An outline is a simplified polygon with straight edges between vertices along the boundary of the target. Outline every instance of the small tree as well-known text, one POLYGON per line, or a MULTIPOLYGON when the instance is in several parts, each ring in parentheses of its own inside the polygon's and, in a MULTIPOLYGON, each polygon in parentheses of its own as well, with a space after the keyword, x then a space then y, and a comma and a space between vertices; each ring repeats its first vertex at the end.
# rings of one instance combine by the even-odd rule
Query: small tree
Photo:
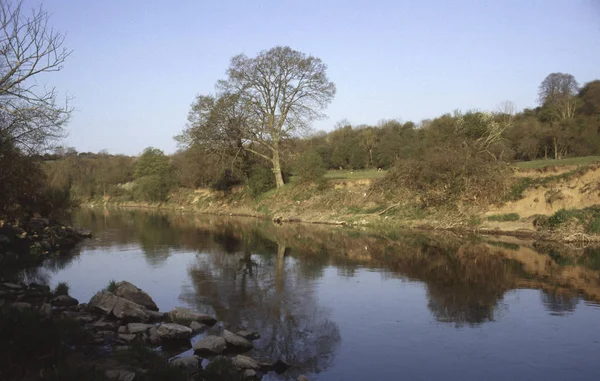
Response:
POLYGON ((162 201, 166 199, 168 193, 175 184, 172 166, 168 157, 161 150, 151 147, 147 147, 144 151, 136 163, 135 169, 136 187, 134 191, 137 198, 149 201, 162 201))
POLYGON ((298 157, 295 164, 295 168, 296 174, 302 182, 312 182, 317 181, 322 178, 326 171, 323 161, 320 155, 314 151, 310 150, 303 153, 298 157))

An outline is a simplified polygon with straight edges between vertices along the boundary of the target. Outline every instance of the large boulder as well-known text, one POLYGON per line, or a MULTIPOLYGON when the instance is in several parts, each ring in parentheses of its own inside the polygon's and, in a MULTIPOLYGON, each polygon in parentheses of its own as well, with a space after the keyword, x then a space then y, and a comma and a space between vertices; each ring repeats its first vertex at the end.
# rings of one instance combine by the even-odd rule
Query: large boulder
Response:
POLYGON ((150 324, 138 323, 131 323, 127 324, 127 331, 131 334, 135 334, 143 332, 147 332, 149 329, 153 327, 154 326, 150 324))
POLYGON ((210 335, 196 342, 193 346, 194 351, 200 354, 204 354, 215 355, 220 354, 226 349, 227 343, 223 337, 214 336, 210 335))
POLYGON ((189 322, 196 321, 210 326, 214 325, 217 321, 216 319, 208 315, 196 312, 188 308, 178 307, 170 311, 168 315, 171 321, 185 322, 189 322))
POLYGON ((190 338, 192 331, 190 328, 178 324, 170 323, 163 323, 158 326, 157 330, 157 334, 162 341, 171 340, 185 340, 190 338))
POLYGON ((153 311, 158 311, 158 308, 156 304, 148 294, 134 285, 126 281, 122 281, 118 283, 114 293, 115 295, 126 299, 153 311))
POLYGON ((112 315, 119 319, 127 321, 140 321, 145 322, 149 320, 149 316, 145 308, 139 305, 124 298, 117 297, 117 301, 112 311, 112 315))
POLYGON ((241 336, 235 334, 227 330, 223 330, 223 337, 226 342, 228 346, 231 346, 237 349, 245 350, 249 350, 253 348, 252 342, 248 340, 241 336))
POLYGON ((93 296, 90 300, 88 304, 88 308, 92 311, 100 313, 107 315, 110 315, 119 299, 117 296, 107 291, 100 291, 93 296))
POLYGON ((249 357, 241 355, 237 355, 239 356, 234 357, 232 361, 233 365, 239 368, 244 369, 251 369, 258 370, 261 368, 258 362, 255 360, 249 357))

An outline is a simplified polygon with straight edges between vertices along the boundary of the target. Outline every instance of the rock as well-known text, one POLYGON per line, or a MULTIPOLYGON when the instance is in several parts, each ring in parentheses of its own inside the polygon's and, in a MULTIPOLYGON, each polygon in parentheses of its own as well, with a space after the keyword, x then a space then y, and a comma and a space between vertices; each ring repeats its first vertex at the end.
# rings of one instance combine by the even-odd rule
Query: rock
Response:
POLYGON ((126 299, 132 302, 142 306, 149 310, 158 311, 158 308, 156 304, 148 294, 134 285, 126 281, 122 281, 118 283, 114 293, 115 295, 126 299))
POLYGON ((92 326, 93 328, 98 329, 112 329, 112 330, 116 329, 116 323, 103 320, 99 320, 92 324, 92 326))
POLYGON ((89 315, 82 315, 75 317, 75 319, 80 322, 85 324, 86 323, 90 323, 94 321, 94 317, 89 315))
POLYGON ((131 343, 134 339, 135 341, 136 335, 134 334, 127 334, 119 333, 118 335, 118 339, 119 339, 126 343, 131 343))
POLYGON ((189 328, 178 324, 170 323, 163 323, 158 326, 157 330, 157 334, 162 341, 167 340, 182 340, 189 339, 193 331, 189 328))
POLYGON ((157 330, 158 330, 156 326, 153 326, 149 329, 148 334, 148 340, 151 344, 156 345, 160 344, 160 338, 157 332, 157 330))
POLYGON ((223 330, 223 337, 227 344, 236 348, 248 350, 253 348, 253 344, 248 340, 227 330, 223 330))
POLYGON ((150 310, 146 310, 147 313, 150 321, 158 322, 159 321, 163 321, 168 318, 168 315, 166 313, 162 313, 157 311, 150 310))
POLYGON ((98 332, 99 337, 101 337, 105 343, 109 344, 113 344, 117 339, 117 335, 112 331, 102 331, 98 332))
POLYGON ((225 350, 227 345, 225 339, 221 337, 215 336, 208 336, 198 341, 194 344, 193 349, 200 354, 221 354, 225 350))
POLYGON ((44 284, 32 283, 30 283, 29 286, 30 289, 33 290, 39 291, 45 293, 50 293, 51 290, 49 286, 44 284))
POLYGON ((6 301, 4 299, 0 299, 0 308, 1 308, 5 305, 6 301))
POLYGON ((207 325, 200 323, 196 321, 192 321, 190 324, 190 328, 192 331, 192 333, 198 333, 208 329, 207 325))
POLYGON ((127 327, 126 325, 123 325, 119 326, 117 333, 118 332, 120 334, 126 334, 128 332, 127 327))
POLYGON ((24 302, 16 302, 12 304, 12 308, 19 310, 28 310, 32 308, 32 306, 30 303, 24 302))
POLYGON ((251 369, 245 369, 244 372, 244 378, 248 379, 252 379, 256 378, 257 374, 255 370, 251 369))
POLYGON ((300 375, 297 379, 297 381, 309 381, 307 377, 303 375, 300 375))
POLYGON ((195 370, 199 368, 200 368, 201 363, 201 359, 197 356, 185 356, 187 357, 182 357, 173 359, 169 364, 170 366, 180 368, 191 370, 195 370))
POLYGON ((111 379, 109 380, 128 381, 133 381, 135 378, 136 374, 133 372, 125 370, 107 370, 105 373, 106 378, 111 379))
POLYGON ((107 315, 111 314, 111 313, 119 299, 117 296, 107 291, 102 291, 95 294, 90 300, 88 304, 88 309, 92 311, 101 313, 107 315))
POLYGON ((211 326, 215 324, 217 321, 216 319, 208 315, 202 314, 194 311, 188 308, 178 307, 169 312, 168 317, 173 321, 184 321, 188 322, 195 321, 211 326))
POLYGON ((237 335, 242 337, 246 339, 251 341, 256 340, 260 338, 260 335, 256 332, 252 332, 244 330, 239 330, 241 331, 236 332, 237 335))
POLYGON ((146 310, 141 306, 124 298, 118 297, 117 296, 117 300, 112 311, 112 315, 119 319, 122 319, 128 321, 148 321, 149 317, 146 310))
POLYGON ((290 366, 284 362, 280 360, 278 360, 273 364, 274 365, 270 368, 278 374, 282 374, 290 368, 290 366))
POLYGON ((251 369, 258 370, 261 368, 258 362, 255 360, 247 356, 239 355, 235 357, 234 357, 232 361, 233 365, 239 368, 244 369, 251 369))
POLYGON ((47 303, 45 303, 40 306, 40 312, 45 316, 51 316, 52 314, 52 308, 51 304, 47 303))
POLYGON ((16 284, 10 283, 3 283, 2 285, 6 288, 13 290, 21 290, 22 288, 22 286, 16 284))
POLYGON ((79 304, 78 300, 68 295, 61 295, 57 296, 51 300, 51 304, 55 306, 61 306, 66 307, 71 306, 75 306, 79 304))
POLYGON ((84 238, 91 238, 92 236, 92 231, 88 229, 84 228, 75 228, 73 229, 75 233, 84 238))
POLYGON ((136 334, 141 332, 145 332, 147 331, 154 326, 150 324, 138 323, 130 323, 128 324, 127 325, 127 331, 131 334, 136 334))

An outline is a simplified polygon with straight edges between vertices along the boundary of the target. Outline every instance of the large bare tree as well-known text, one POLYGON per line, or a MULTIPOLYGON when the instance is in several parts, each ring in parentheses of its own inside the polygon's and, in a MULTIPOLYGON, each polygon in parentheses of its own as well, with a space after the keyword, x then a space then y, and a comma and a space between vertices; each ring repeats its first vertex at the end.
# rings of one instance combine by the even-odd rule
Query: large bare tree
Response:
POLYGON ((45 73, 60 71, 71 52, 64 47, 64 34, 57 32, 48 25, 49 14, 41 8, 26 11, 21 1, 0 0, 0 112, 2 116, 0 126, 0 141, 34 153, 45 148, 53 141, 64 136, 64 127, 69 118, 71 111, 66 100, 63 105, 58 99, 58 92, 53 88, 48 88, 40 85, 39 78, 45 73))
POLYGON ((324 117, 323 111, 332 100, 336 91, 335 84, 327 78, 326 66, 320 59, 286 47, 279 46, 259 53, 256 57, 250 58, 243 54, 233 57, 227 72, 228 78, 219 82, 217 86, 221 94, 235 95, 245 113, 244 122, 238 126, 242 128, 245 144, 245 149, 269 161, 272 165, 277 187, 284 185, 280 161, 280 145, 283 140, 307 128, 312 121, 324 117))

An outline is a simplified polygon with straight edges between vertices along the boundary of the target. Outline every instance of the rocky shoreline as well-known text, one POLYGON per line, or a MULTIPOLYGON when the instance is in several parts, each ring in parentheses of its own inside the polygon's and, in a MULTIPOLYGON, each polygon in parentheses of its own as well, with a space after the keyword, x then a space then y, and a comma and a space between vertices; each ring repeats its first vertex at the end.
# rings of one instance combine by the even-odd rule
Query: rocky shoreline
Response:
POLYGON ((71 227, 46 218, 34 217, 27 219, 12 222, 0 220, 0 268, 7 268, 16 269, 39 264, 51 255, 68 255, 77 244, 86 239, 92 237, 92 232, 88 229, 71 227))
MULTIPOLYGON (((44 319, 70 319, 86 332, 87 338, 76 350, 94 354, 94 367, 108 380, 143 380, 148 370, 134 367, 118 361, 118 354, 130 350, 136 346, 143 346, 163 354, 163 360, 169 368, 175 368, 185 373, 187 380, 214 380, 214 371, 207 373, 213 363, 222 363, 219 367, 226 375, 220 376, 216 373, 217 379, 257 380, 269 372, 283 373, 291 366, 278 359, 256 359, 243 355, 254 347, 252 342, 260 338, 260 334, 240 328, 236 329, 210 316, 180 306, 168 312, 160 312, 156 304, 149 295, 129 282, 121 281, 97 293, 86 303, 81 303, 71 296, 54 294, 47 285, 31 284, 0 283, 0 312, 4 314, 11 310, 37 312, 44 319), (193 355, 182 356, 175 354, 187 352, 193 349, 193 355)), ((298 380, 307 380, 303 375, 298 380)))

